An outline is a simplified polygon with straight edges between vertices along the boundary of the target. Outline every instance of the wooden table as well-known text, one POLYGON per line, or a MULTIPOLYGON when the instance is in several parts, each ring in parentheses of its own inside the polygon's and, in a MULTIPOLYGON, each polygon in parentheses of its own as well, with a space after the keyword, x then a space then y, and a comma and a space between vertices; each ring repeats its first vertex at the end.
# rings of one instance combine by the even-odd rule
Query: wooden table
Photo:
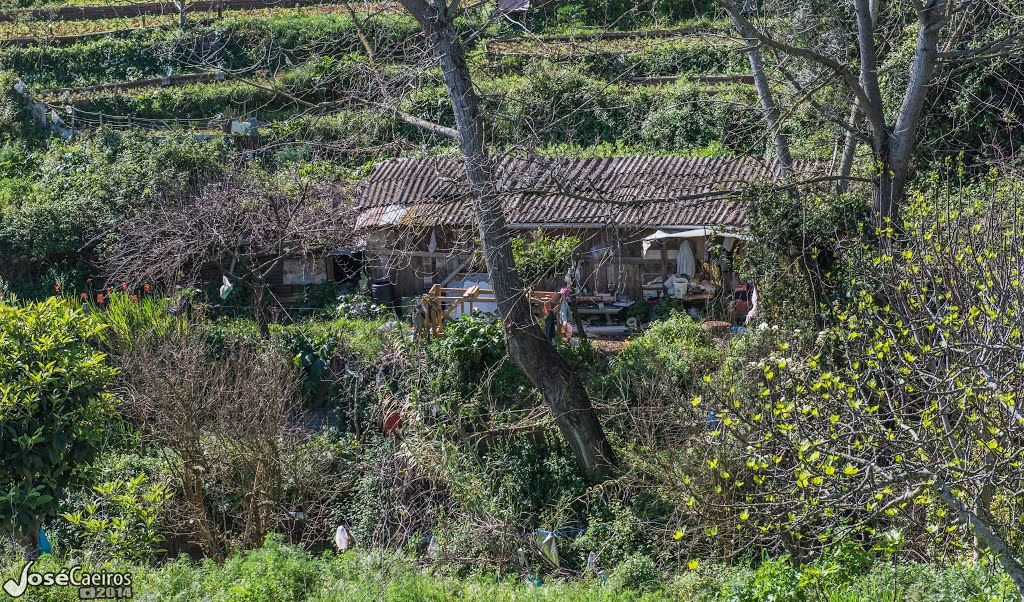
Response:
POLYGON ((611 322, 613 318, 620 316, 627 307, 615 305, 607 302, 603 308, 595 304, 580 304, 577 308, 578 313, 583 316, 591 315, 604 316, 607 322, 611 322))
POLYGON ((714 298, 717 293, 705 292, 686 296, 679 300, 685 306, 703 307, 706 306, 707 302, 714 298))

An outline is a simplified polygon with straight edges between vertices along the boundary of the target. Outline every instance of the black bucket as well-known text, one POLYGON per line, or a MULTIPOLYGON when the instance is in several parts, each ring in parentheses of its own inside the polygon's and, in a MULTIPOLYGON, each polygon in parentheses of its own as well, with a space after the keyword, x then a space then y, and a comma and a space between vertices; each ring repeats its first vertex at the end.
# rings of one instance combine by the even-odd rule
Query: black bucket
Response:
POLYGON ((396 298, 396 294, 395 285, 387 279, 373 281, 371 285, 371 294, 373 301, 377 304, 383 305, 389 308, 394 309, 396 298))

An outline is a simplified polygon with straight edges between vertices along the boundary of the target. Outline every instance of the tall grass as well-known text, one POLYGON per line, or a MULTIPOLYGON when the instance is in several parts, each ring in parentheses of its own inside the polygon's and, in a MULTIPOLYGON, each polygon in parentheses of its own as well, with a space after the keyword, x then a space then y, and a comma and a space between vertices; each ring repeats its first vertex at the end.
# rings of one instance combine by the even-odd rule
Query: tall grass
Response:
MULTIPOLYGON (((804 602, 1007 602, 1017 600, 1011 583, 987 563, 954 563, 944 567, 929 564, 880 562, 871 566, 824 575, 812 565, 797 569, 784 559, 763 562, 759 567, 702 565, 696 570, 685 569, 674 578, 663 576, 660 582, 643 590, 623 588, 613 569, 605 584, 594 576, 568 575, 538 580, 526 574, 453 576, 426 567, 409 556, 357 550, 341 555, 329 551, 318 555, 282 543, 278 536, 271 536, 262 548, 232 556, 222 564, 180 558, 157 567, 124 564, 84 566, 86 570, 131 571, 135 600, 232 602, 237 601, 328 601, 445 602, 585 601, 804 602)), ((73 588, 30 588, 23 600, 77 600, 78 592, 73 588)), ((56 570, 70 565, 71 559, 46 555, 37 564, 37 571, 56 570)), ((0 557, 0 570, 5 574, 21 573, 22 560, 9 552, 0 557)))
POLYGON ((113 291, 100 303, 95 299, 90 299, 87 305, 88 309, 105 327, 100 336, 103 344, 110 351, 116 353, 129 353, 136 349, 138 345, 161 339, 173 334, 183 334, 188 331, 189 325, 184 317, 172 314, 167 299, 158 296, 148 295, 139 295, 113 291))

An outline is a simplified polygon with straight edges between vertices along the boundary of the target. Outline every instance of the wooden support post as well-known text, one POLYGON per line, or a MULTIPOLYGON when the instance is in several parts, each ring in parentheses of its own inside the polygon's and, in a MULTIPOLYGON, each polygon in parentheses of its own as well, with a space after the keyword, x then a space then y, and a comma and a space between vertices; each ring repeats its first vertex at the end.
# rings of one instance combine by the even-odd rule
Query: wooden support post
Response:
POLYGON ((663 295, 665 290, 663 285, 667 282, 668 276, 668 266, 667 245, 664 241, 660 241, 660 253, 662 277, 663 286, 662 291, 659 291, 659 296, 663 295))

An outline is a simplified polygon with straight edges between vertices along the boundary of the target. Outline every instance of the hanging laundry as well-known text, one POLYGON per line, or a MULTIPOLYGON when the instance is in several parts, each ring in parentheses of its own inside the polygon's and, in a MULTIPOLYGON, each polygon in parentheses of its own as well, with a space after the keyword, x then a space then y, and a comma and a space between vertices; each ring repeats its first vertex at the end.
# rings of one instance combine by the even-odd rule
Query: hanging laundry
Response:
POLYGON ((226 275, 222 275, 222 285, 219 290, 219 293, 222 300, 227 298, 230 294, 233 289, 233 284, 229 280, 226 275))
POLYGON ((559 308, 559 317, 562 324, 572 324, 572 315, 568 299, 569 293, 568 289, 563 288, 561 291, 562 295, 562 301, 559 308))
POLYGON ((680 245, 679 249, 676 256, 676 274, 691 279, 695 276, 696 266, 694 251, 692 243, 688 240, 684 240, 680 245))
POLYGON ((335 536, 335 542, 337 549, 341 552, 347 551, 349 544, 349 535, 346 528, 342 525, 338 525, 335 536))

